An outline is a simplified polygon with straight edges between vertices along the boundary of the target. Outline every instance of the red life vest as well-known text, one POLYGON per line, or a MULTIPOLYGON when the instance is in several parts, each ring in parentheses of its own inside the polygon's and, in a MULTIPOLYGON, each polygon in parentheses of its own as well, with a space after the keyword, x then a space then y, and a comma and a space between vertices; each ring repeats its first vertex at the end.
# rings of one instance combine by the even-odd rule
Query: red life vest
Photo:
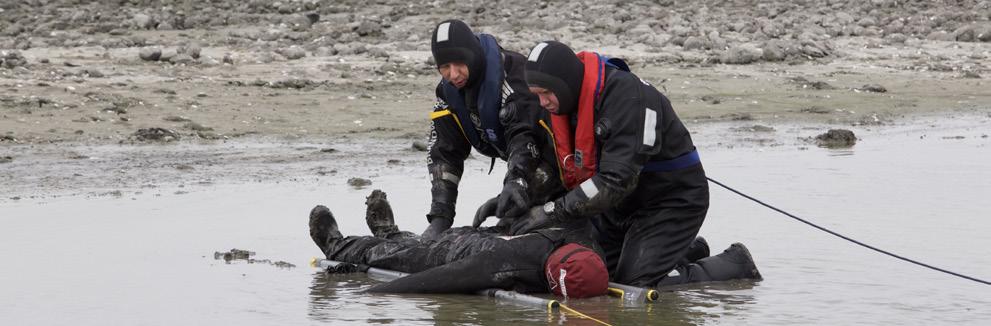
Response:
POLYGON ((576 54, 584 65, 584 75, 580 92, 577 111, 577 125, 574 136, 571 132, 571 122, 570 115, 551 115, 552 132, 559 165, 565 187, 570 190, 576 187, 584 181, 594 176, 597 170, 597 148, 594 131, 594 116, 595 104, 604 86, 605 62, 597 53, 586 51, 576 54))

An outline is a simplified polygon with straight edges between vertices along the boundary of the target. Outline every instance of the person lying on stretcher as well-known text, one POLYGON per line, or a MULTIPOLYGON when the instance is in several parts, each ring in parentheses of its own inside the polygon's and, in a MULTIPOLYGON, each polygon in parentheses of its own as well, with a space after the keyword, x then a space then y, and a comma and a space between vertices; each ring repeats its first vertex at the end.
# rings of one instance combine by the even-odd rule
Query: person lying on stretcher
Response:
MULTIPOLYGON (((606 294, 608 286, 608 273, 601 254, 584 227, 546 228, 516 236, 502 236, 509 231, 506 223, 492 227, 459 227, 446 230, 437 238, 422 241, 418 236, 398 229, 394 223, 394 215, 384 192, 375 189, 367 198, 366 220, 374 236, 343 236, 339 231, 335 217, 327 207, 319 205, 311 210, 309 218, 310 236, 328 259, 353 264, 405 272, 412 275, 370 287, 369 292, 410 293, 472 293, 493 288, 516 291, 522 293, 551 293, 568 298, 582 298, 606 294)), ((358 266, 342 264, 329 272, 355 272, 358 266)))

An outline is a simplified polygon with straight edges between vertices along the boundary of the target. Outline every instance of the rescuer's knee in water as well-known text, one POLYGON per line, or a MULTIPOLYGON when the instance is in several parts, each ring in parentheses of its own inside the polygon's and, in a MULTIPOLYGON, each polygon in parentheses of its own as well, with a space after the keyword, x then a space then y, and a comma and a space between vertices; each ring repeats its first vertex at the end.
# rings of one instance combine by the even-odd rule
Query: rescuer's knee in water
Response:
POLYGON ((683 263, 686 264, 691 263, 710 256, 710 249, 706 240, 701 236, 697 236, 693 242, 689 246, 686 253, 684 257, 683 263))

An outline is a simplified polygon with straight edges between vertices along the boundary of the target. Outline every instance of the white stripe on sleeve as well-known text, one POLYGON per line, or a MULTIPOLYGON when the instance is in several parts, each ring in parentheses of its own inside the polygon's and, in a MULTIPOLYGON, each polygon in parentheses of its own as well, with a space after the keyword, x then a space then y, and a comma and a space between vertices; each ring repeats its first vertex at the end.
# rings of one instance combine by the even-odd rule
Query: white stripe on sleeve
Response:
POLYGON ((649 146, 654 146, 656 138, 656 130, 657 116, 656 111, 649 108, 645 108, 644 127, 643 140, 643 144, 649 146))
POLYGON ((580 188, 585 195, 590 200, 597 195, 598 191, 599 191, 597 187, 594 183, 592 179, 588 179, 580 185, 580 188))

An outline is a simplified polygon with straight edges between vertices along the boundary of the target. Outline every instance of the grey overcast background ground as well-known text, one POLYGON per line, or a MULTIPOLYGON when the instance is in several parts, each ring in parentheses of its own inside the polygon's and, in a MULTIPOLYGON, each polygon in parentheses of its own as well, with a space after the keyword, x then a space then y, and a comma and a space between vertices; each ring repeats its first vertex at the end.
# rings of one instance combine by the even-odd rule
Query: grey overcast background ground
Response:
POLYGON ((752 142, 754 146, 792 145, 833 128, 882 128, 908 116, 934 112, 946 116, 963 113, 988 116, 991 105, 991 1, 895 1, 891 0, 817 1, 347 1, 108 1, 32 0, 2 2, 0 13, 0 202, 74 195, 126 196, 158 189, 204 185, 366 177, 390 166, 422 166, 425 154, 417 150, 426 139, 437 74, 428 51, 432 26, 443 19, 460 18, 479 32, 494 34, 505 48, 525 54, 536 42, 552 39, 628 60, 636 73, 662 90, 693 131, 723 127, 727 142, 752 142), (798 134, 775 135, 775 126, 806 125, 798 134), (719 122, 736 120, 743 128, 729 129, 719 122))

